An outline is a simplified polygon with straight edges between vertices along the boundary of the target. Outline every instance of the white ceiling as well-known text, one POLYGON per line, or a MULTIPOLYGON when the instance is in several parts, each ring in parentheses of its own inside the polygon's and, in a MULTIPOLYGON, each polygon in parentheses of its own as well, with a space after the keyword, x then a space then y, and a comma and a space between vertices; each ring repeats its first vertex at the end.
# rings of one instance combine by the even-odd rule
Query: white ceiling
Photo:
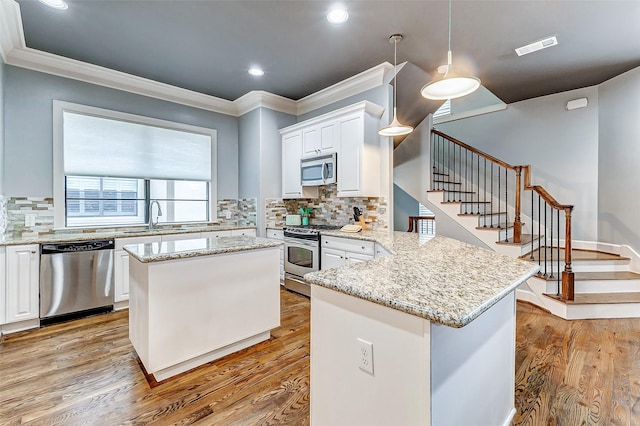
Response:
MULTIPOLYGON (((225 99, 233 100, 252 90, 262 90, 296 100, 386 61, 393 62, 393 47, 387 40, 392 33, 402 33, 405 38, 398 46, 398 61, 410 61, 420 72, 407 73, 406 82, 399 78, 399 84, 412 89, 424 84, 436 67, 446 62, 448 1, 343 1, 350 13, 350 20, 341 26, 329 24, 324 17, 332 2, 307 0, 302 1, 68 0, 69 8, 65 11, 51 10, 36 0, 19 0, 27 47, 94 64, 225 99), (255 64, 262 66, 267 74, 259 79, 249 76, 246 69, 255 64)), ((640 65, 640 1, 494 1, 454 0, 453 6, 452 46, 454 66, 459 71, 465 68, 480 77, 484 86, 507 103, 597 84, 640 65), (513 48, 556 34, 560 45, 518 58, 513 48)))

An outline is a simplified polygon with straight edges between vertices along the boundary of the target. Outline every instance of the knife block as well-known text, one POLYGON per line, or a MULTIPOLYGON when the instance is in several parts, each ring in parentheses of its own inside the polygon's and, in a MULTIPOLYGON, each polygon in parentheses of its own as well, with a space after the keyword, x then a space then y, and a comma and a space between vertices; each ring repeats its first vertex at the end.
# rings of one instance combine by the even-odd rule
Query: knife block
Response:
POLYGON ((361 215, 358 218, 358 222, 357 220, 356 224, 360 225, 363 231, 366 230, 367 230, 367 226, 365 223, 364 217, 365 216, 361 215))

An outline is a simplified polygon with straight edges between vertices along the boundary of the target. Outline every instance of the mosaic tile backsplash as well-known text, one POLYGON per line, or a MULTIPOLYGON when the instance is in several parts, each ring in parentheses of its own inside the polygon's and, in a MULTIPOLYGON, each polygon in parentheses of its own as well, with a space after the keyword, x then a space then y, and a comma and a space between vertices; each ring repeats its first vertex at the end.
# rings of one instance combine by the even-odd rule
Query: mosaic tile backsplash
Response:
POLYGON ((370 230, 388 231, 388 207, 387 202, 384 198, 346 197, 337 197, 337 185, 327 185, 319 188, 319 197, 315 199, 266 199, 265 213, 266 217, 266 227, 277 228, 284 226, 286 214, 299 214, 299 208, 311 207, 313 209, 310 215, 310 224, 325 225, 342 225, 354 222, 353 217, 353 207, 358 207, 363 211, 363 215, 370 230))
MULTIPOLYGON (((20 237, 37 236, 54 232, 54 220, 53 199, 40 197, 0 197, 0 234, 20 237), (35 215, 35 226, 25 226, 25 218, 27 214, 35 215)), ((255 226, 257 218, 257 201, 255 198, 237 199, 217 200, 217 217, 212 220, 228 226, 255 226), (229 216, 227 220, 227 211, 229 216)), ((92 232, 89 228, 77 232, 92 232)), ((108 230, 117 230, 115 227, 108 230)))

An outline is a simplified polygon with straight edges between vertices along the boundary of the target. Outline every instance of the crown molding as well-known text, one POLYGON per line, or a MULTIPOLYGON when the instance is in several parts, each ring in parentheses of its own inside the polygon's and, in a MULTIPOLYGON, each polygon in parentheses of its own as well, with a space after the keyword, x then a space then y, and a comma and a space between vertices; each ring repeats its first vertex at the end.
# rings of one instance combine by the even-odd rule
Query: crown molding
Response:
POLYGON ((384 84, 385 76, 388 72, 393 70, 393 65, 387 62, 384 62, 347 79, 305 97, 297 101, 298 105, 297 114, 301 115, 349 97, 380 86, 384 84))
POLYGON ((259 107, 263 107, 293 115, 297 115, 297 102, 285 97, 284 97, 263 91, 251 91, 244 95, 234 101, 237 113, 239 116, 247 113, 259 107))
POLYGON ((504 110, 508 108, 507 104, 503 103, 498 104, 490 105, 458 113, 440 117, 433 119, 433 124, 440 124, 448 122, 491 113, 504 110))
POLYGON ((80 61, 26 47, 19 4, 14 0, 0 0, 0 53, 5 63, 19 67, 150 97, 205 110, 237 117, 259 107, 264 107, 296 116, 304 114, 365 91, 385 84, 385 77, 394 67, 387 62, 380 64, 338 83, 296 101, 264 91, 252 91, 233 101, 212 96, 80 61))

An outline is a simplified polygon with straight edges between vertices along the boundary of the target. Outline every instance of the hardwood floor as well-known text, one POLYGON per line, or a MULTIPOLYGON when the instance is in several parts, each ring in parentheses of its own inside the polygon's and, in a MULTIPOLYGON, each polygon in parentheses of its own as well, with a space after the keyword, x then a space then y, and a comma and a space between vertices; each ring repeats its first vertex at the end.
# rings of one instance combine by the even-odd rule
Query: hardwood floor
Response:
MULTIPOLYGON (((283 290, 281 327, 273 331, 269 340, 158 384, 147 382, 128 339, 127 312, 117 312, 7 336, 0 345, 0 424, 67 425, 170 424, 189 425, 309 425, 309 299, 283 290)), ((516 369, 516 415, 513 425, 640 425, 640 320, 606 320, 564 321, 530 305, 518 303, 516 369)))

